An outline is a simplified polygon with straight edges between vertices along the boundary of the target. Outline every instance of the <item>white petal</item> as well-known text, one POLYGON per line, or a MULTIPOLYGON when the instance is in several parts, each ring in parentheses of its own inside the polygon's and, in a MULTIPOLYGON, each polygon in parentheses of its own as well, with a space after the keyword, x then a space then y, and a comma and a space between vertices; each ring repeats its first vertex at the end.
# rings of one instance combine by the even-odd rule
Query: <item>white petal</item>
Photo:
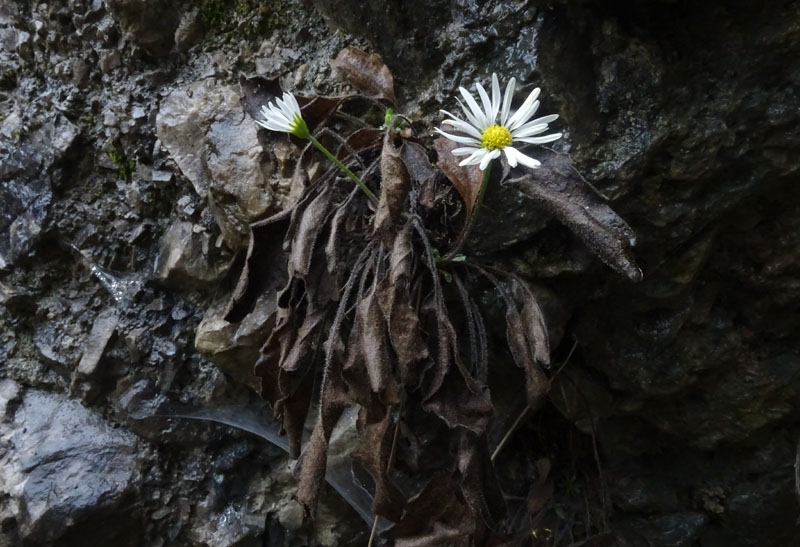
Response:
POLYGON ((471 124, 459 119, 448 112, 443 110, 439 111, 452 118, 441 123, 451 125, 456 128, 479 139, 481 138, 481 132, 478 130, 471 124))
POLYGON ((551 115, 547 115, 528 122, 528 124, 543 124, 541 123, 547 124, 552 122, 559 118, 559 114, 552 114, 551 115))
POLYGON ((517 158, 516 154, 517 152, 512 146, 508 146, 503 149, 509 164, 512 168, 517 166, 517 158))
POLYGON ((447 116, 452 119, 456 120, 460 120, 462 119, 446 110, 440 109, 440 113, 441 113, 447 116))
POLYGON ((480 83, 476 83, 476 87, 477 89, 483 105, 483 108, 487 122, 489 126, 495 123, 495 118, 491 117, 492 113, 492 104, 487 93, 483 87, 480 83))
POLYGON ((262 126, 266 127, 271 130, 280 131, 289 131, 289 122, 280 114, 269 112, 264 117, 263 121, 262 126))
POLYGON ((501 150, 497 149, 490 152, 484 156, 480 163, 479 167, 481 170, 485 170, 489 163, 494 159, 500 156, 501 150))
POLYGON ((515 139, 526 137, 528 137, 542 133, 548 130, 549 126, 545 123, 543 124, 534 125, 526 124, 519 128, 515 129, 512 133, 512 138, 515 139))
POLYGON ((458 143, 475 145, 480 143, 477 143, 475 138, 471 137, 455 135, 445 132, 438 128, 434 128, 436 132, 453 141, 458 143))
POLYGON ((272 120, 268 120, 264 122, 258 121, 259 125, 271 131, 288 132, 289 128, 285 125, 276 123, 272 120))
POLYGON ((289 131, 290 129, 291 122, 287 120, 284 116, 280 114, 273 113, 268 116, 264 118, 267 123, 280 128, 277 130, 284 131, 289 131))
POLYGON ((538 132, 546 131, 549 123, 555 120, 559 117, 558 114, 553 114, 544 116, 528 122, 515 128, 512 132, 512 137, 518 137, 516 136, 525 137, 536 134, 536 132, 531 133, 527 131, 534 127, 542 127, 546 128, 538 132), (522 134, 527 132, 527 134, 522 134))
POLYGON ((280 112, 275 105, 270 105, 270 108, 262 107, 262 114, 266 120, 270 121, 271 119, 275 123, 282 123, 288 126, 289 120, 284 114, 280 112))
POLYGON ((535 88, 526 99, 520 108, 508 121, 507 126, 510 130, 526 122, 535 112, 538 107, 538 101, 536 101, 540 93, 540 88, 535 88))
POLYGON ((296 114, 301 114, 301 110, 299 105, 296 100, 296 99, 293 94, 287 93, 286 92, 287 97, 287 101, 290 105, 296 114))
POLYGON ((451 154, 455 156, 464 156, 473 154, 477 151, 482 149, 481 148, 473 147, 459 147, 461 148, 456 148, 451 151, 451 154))
POLYGON ((461 108, 465 116, 474 127, 480 129, 481 123, 471 112, 463 103, 458 97, 456 100, 461 108))
POLYGON ((517 139, 518 141, 533 144, 542 144, 552 142, 562 137, 562 133, 554 133, 556 134, 547 135, 536 137, 530 137, 517 139))
POLYGON ((511 156, 513 155, 515 159, 515 163, 518 163, 531 168, 537 168, 541 166, 541 162, 522 153, 512 147, 506 147, 504 150, 509 160, 509 164, 513 166, 511 160, 511 156))
POLYGON ((488 155, 488 150, 482 148, 477 150, 471 155, 467 158, 459 163, 459 166, 463 166, 474 165, 479 164, 486 155, 488 155))
POLYGON ((501 125, 506 126, 506 121, 507 121, 515 88, 515 78, 511 78, 507 85, 504 96, 503 101, 500 121, 501 125))
POLYGON ((499 82, 497 77, 494 72, 492 75, 492 113, 493 121, 496 120, 501 104, 501 100, 499 82))
POLYGON ((471 110, 473 115, 478 122, 475 126, 482 131, 492 124, 488 122, 486 114, 482 111, 473 97, 464 87, 460 87, 459 90, 467 104, 471 110))
POLYGON ((277 99, 276 102, 280 111, 287 119, 292 120, 294 119, 295 114, 298 114, 293 109, 291 105, 287 103, 286 99, 288 94, 284 94, 284 100, 280 99, 277 99))

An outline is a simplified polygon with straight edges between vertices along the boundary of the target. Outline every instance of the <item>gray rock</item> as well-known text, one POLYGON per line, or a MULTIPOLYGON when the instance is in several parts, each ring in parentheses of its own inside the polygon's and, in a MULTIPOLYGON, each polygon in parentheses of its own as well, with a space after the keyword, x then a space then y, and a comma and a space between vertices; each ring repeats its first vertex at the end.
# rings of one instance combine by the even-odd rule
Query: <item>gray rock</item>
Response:
POLYGON ((47 221, 52 199, 52 166, 64 156, 76 140, 78 130, 65 116, 56 115, 40 128, 28 134, 21 134, 25 130, 19 122, 10 139, 5 135, 7 124, 3 125, 4 130, 0 138, 0 270, 11 267, 16 261, 34 248, 47 221))
POLYGON ((110 340, 116 332, 119 321, 117 314, 114 308, 107 308, 100 313, 96 318, 89 334, 84 343, 84 350, 76 370, 76 378, 88 378, 94 376, 97 372, 97 367, 110 340))
POLYGON ((171 51, 174 41, 174 34, 179 22, 180 12, 176 7, 176 3, 166 0, 104 0, 109 11, 122 28, 126 37, 152 55, 157 56, 166 56, 171 51))
POLYGON ((239 94, 233 87, 222 85, 212 80, 203 80, 174 91, 162 101, 156 121, 159 138, 183 173, 192 183, 199 196, 208 198, 217 221, 228 244, 235 248, 242 248, 246 243, 249 222, 264 216, 273 202, 273 193, 261 167, 263 150, 256 136, 257 125, 244 112, 239 101, 239 94))
MULTIPOLYGON (((113 428, 78 402, 59 395, 31 389, 23 394, 15 412, 0 422, 0 436, 4 449, 0 455, 0 490, 8 497, 1 520, 14 523, 20 545, 36 545, 51 544, 77 533, 85 536, 87 527, 91 526, 92 542, 100 544, 136 545, 144 531, 136 528, 136 509, 131 512, 141 478, 140 464, 142 453, 136 438, 129 432, 113 428)), ((0 398, 19 397, 19 391, 7 389, 7 380, 0 391, 0 398)), ((8 401, 4 400, 0 405, 7 407, 8 401)))
POLYGON ((180 22, 175 32, 174 40, 177 50, 182 53, 186 52, 199 41, 203 34, 204 28, 203 19, 197 9, 192 9, 182 15, 180 22))
POLYGON ((10 267, 21 257, 30 251, 36 243, 46 221, 52 198, 49 178, 36 176, 49 163, 40 150, 26 142, 17 148, 15 152, 0 161, 0 227, 0 270, 10 267))
POLYGON ((239 382, 249 385, 256 390, 260 389, 260 381, 253 373, 253 367, 260 350, 269 332, 267 319, 275 312, 276 304, 273 295, 259 298, 251 312, 239 323, 229 323, 224 318, 227 300, 221 301, 211 306, 198 326, 195 337, 195 348, 239 382))
POLYGON ((212 261, 212 246, 211 235, 201 227, 192 223, 178 220, 173 223, 165 233, 162 239, 159 253, 154 265, 154 276, 167 285, 177 289, 196 289, 210 286, 217 282, 225 276, 230 266, 230 261, 220 257, 219 261, 212 261))

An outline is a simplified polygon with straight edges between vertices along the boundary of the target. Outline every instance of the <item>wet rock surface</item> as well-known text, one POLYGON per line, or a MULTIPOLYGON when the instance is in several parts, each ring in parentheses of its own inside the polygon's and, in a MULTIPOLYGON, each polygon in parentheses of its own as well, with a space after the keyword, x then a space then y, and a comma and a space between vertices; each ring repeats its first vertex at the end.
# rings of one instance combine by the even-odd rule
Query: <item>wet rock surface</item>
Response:
POLYGON ((3 380, 2 394, 5 413, 0 430, 3 447, 1 459, 0 489, 10 496, 4 511, 3 528, 25 545, 46 544, 64 540, 66 536, 81 537, 90 527, 96 542, 136 545, 141 541, 141 506, 135 502, 143 473, 139 442, 135 435, 123 429, 116 429, 79 402, 62 395, 34 390, 24 390, 10 380, 3 380))
MULTIPOLYGON (((265 300, 242 324, 225 322, 224 303, 240 266, 234 258, 246 246, 248 223, 279 209, 294 148, 287 140, 260 134, 240 103, 239 75, 264 75, 300 92, 334 94, 343 89, 331 76, 330 60, 347 44, 379 53, 393 73, 400 111, 424 123, 438 123, 438 108, 454 109, 456 87, 486 80, 492 72, 519 80, 518 102, 534 86, 542 86, 543 111, 562 114, 554 125, 566 133, 553 149, 570 153, 578 168, 638 234, 635 255, 645 274, 641 284, 626 283, 598 261, 565 227, 513 200, 509 215, 492 215, 479 232, 507 247, 490 258, 542 286, 557 362, 571 354, 552 389, 550 411, 584 441, 594 435, 606 485, 608 526, 629 545, 786 546, 798 537, 794 473, 800 418, 799 290, 800 118, 800 13, 792 2, 680 2, 475 1, 374 3, 211 0, 196 3, 129 0, 71 0, 59 3, 15 2, 0 3, 0 375, 0 545, 82 545, 89 530, 101 545, 364 545, 368 531, 358 516, 332 494, 322 502, 316 532, 301 523, 287 456, 272 444, 223 425, 137 415, 133 407, 158 414, 163 399, 204 408, 230 403, 253 404, 251 363, 265 335, 257 319, 275 304, 265 300)), ((541 434, 535 421, 521 429, 504 455, 512 472, 525 475, 523 449, 541 434)))

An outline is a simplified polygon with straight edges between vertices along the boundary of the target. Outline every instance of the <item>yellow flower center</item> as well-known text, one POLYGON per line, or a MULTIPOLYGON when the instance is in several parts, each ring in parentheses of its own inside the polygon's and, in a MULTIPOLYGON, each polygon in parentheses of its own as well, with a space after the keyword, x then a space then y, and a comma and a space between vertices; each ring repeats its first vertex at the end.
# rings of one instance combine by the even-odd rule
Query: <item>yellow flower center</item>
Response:
POLYGON ((481 147, 491 151, 498 149, 502 149, 512 144, 512 136, 510 131, 506 127, 498 125, 492 125, 483 131, 481 135, 481 147))

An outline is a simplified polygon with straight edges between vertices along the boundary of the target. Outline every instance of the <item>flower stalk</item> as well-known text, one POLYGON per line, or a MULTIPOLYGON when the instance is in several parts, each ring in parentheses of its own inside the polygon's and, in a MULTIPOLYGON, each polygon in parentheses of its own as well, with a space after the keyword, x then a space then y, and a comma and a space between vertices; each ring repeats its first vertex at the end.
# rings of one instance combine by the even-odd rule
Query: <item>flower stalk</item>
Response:
POLYGON ((470 212, 463 228, 460 233, 452 250, 439 260, 440 263, 445 263, 452 262, 460 253, 473 227, 480 208, 481 208, 491 175, 491 169, 493 161, 489 161, 486 167, 483 171, 482 181, 478 192, 474 206, 470 212))

